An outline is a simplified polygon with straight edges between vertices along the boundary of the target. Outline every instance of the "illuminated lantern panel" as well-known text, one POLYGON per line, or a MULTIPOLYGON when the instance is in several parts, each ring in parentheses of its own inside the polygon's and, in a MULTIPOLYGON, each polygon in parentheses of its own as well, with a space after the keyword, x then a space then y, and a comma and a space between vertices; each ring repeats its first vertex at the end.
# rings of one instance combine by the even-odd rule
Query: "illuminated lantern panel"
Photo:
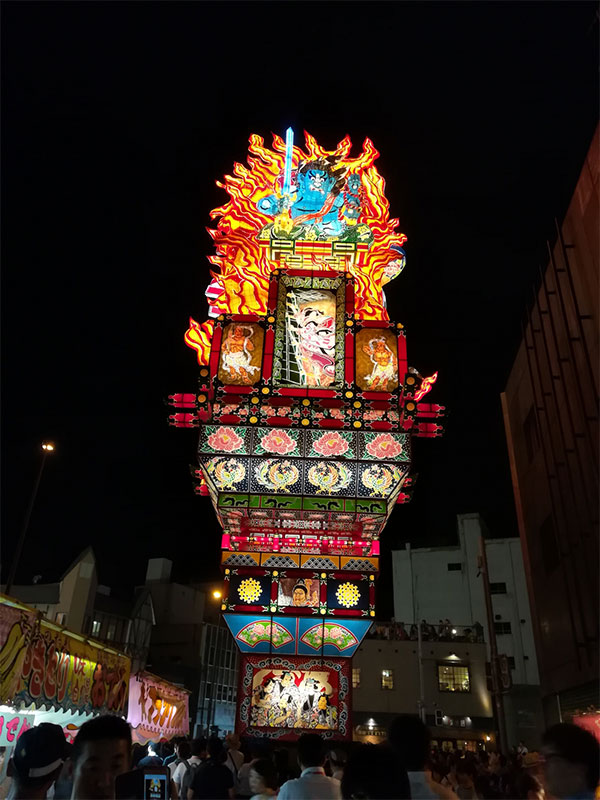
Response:
POLYGON ((238 731, 292 739, 304 730, 317 730, 330 739, 350 736, 349 661, 375 617, 375 583, 379 566, 379 537, 395 505, 409 501, 415 484, 411 471, 413 437, 441 436, 444 407, 422 400, 435 384, 437 373, 425 378, 408 365, 405 328, 389 320, 383 287, 406 267, 405 235, 397 232, 398 221, 390 217, 384 181, 374 165, 379 153, 367 138, 359 155, 352 156, 349 136, 328 152, 306 133, 304 149, 296 145, 290 128, 284 140, 276 135, 270 150, 259 136, 251 136, 247 166, 237 164, 220 185, 230 200, 212 212, 215 254, 210 257, 212 280, 206 292, 209 320, 199 323, 192 317, 184 341, 195 350, 200 368, 198 392, 170 395, 172 426, 199 428, 198 467, 193 471, 196 493, 210 498, 223 532, 221 562, 224 580, 220 609, 242 655, 238 715, 238 731))

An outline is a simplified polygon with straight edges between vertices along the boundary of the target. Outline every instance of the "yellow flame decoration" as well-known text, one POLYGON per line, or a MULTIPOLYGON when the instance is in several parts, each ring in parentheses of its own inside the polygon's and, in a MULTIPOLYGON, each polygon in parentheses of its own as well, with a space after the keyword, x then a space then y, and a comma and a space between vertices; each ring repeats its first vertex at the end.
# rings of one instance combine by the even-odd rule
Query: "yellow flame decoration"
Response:
MULTIPOLYGON (((257 201, 274 192, 274 186, 284 167, 285 143, 281 137, 273 135, 273 150, 265 147, 263 137, 251 135, 249 141, 248 167, 235 162, 232 175, 227 175, 216 184, 228 192, 229 201, 211 212, 211 219, 218 219, 217 228, 208 230, 215 244, 216 254, 208 258, 216 270, 210 272, 224 289, 223 295, 211 302, 219 312, 225 314, 266 314, 269 275, 278 265, 268 259, 268 249, 260 246, 257 235, 271 218, 257 210, 257 201)), ((340 157, 336 167, 344 167, 348 173, 360 173, 364 200, 360 222, 366 224, 374 234, 374 241, 360 264, 349 268, 355 279, 355 311, 359 318, 369 320, 389 320, 383 304, 384 267, 393 257, 389 247, 404 244, 406 235, 394 232, 400 223, 389 215, 389 204, 384 194, 385 182, 373 164, 379 155, 370 139, 365 139, 362 151, 357 157, 350 157, 352 143, 348 135, 331 152, 321 147, 313 136, 305 132, 305 148, 293 147, 293 164, 295 169, 300 162, 333 155, 340 157)), ((214 325, 212 319, 201 324, 190 317, 190 326, 185 335, 186 344, 196 350, 199 364, 207 364, 214 325)))

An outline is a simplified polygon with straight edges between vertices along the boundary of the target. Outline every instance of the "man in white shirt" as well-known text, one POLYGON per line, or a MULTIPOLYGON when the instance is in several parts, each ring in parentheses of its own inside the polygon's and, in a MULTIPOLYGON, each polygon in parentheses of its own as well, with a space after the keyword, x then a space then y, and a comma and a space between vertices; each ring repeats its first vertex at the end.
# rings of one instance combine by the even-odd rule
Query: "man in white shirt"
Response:
POLYGON ((302 734, 297 741, 298 761, 302 771, 299 779, 289 780, 283 784, 279 792, 278 800, 341 800, 341 794, 340 781, 326 776, 323 766, 325 759, 324 742, 319 734, 302 734))
POLYGON ((202 737, 192 741, 191 746, 191 757, 181 762, 176 768, 172 776, 173 781, 176 785, 179 798, 185 799, 187 795, 187 790, 195 773, 195 771, 206 759, 206 752, 207 744, 206 740, 202 737))

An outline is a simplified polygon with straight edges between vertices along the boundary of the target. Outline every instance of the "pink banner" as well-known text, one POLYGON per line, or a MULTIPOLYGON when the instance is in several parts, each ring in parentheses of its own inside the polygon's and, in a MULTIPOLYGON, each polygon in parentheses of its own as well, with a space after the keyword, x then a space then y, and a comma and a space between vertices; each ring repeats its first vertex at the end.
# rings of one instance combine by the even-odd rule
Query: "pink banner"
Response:
POLYGON ((148 673, 143 672, 130 676, 128 720, 133 729, 134 739, 141 742, 153 741, 157 742, 161 740, 189 734, 189 713, 188 708, 189 692, 148 673))
POLYGON ((572 719, 573 723, 593 734, 596 739, 600 742, 600 712, 599 712, 582 715, 575 715, 572 719))

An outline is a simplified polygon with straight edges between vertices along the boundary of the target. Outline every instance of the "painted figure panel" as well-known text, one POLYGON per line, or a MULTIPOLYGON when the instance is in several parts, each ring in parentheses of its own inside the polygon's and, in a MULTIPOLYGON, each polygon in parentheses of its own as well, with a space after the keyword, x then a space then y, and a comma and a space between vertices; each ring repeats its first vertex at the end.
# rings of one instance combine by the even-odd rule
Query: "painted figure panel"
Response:
POLYGON ((398 387, 397 336, 389 329, 371 329, 361 329, 356 336, 356 383, 363 391, 375 391, 390 392, 398 387))
POLYGON ((328 290, 291 288, 286 295, 285 354, 282 377, 285 383, 305 387, 328 387, 335 382, 336 298, 334 293, 328 290))
POLYGON ((338 672, 325 668, 305 671, 266 668, 254 671, 252 683, 252 696, 250 722, 251 726, 322 730, 335 730, 337 726, 338 682, 338 672))
POLYGON ((260 379, 261 371, 264 331, 259 325, 252 323, 243 323, 233 322, 224 327, 218 372, 218 378, 223 384, 244 385, 253 385, 260 379))
POLYGON ((278 597, 278 605, 282 607, 286 606, 305 607, 316 607, 319 603, 319 582, 317 579, 305 578, 281 578, 279 582, 278 597))

